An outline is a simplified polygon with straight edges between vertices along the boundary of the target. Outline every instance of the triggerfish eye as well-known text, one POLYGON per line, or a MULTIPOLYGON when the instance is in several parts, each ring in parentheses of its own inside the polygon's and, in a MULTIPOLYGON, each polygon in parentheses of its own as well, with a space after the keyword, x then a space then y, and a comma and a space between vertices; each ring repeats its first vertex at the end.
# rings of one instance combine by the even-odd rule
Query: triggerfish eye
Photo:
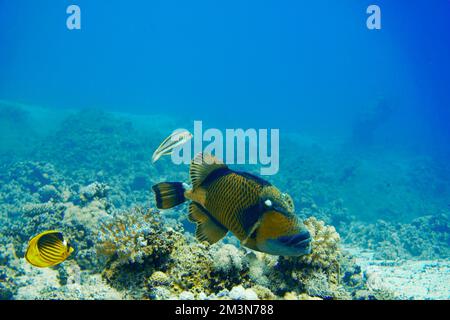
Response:
POLYGON ((43 268, 58 265, 67 259, 74 250, 67 242, 64 238, 61 232, 52 230, 41 233, 30 240, 28 248, 25 257, 28 262, 34 266, 43 268))

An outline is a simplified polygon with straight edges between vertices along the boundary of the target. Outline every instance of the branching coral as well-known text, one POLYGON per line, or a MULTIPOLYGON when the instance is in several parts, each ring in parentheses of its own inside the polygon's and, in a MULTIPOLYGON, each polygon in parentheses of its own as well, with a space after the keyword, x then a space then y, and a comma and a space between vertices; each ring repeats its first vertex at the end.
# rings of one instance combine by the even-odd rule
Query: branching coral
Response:
POLYGON ((113 255, 118 264, 130 262, 134 262, 143 263, 144 251, 148 251, 148 242, 149 238, 157 236, 156 232, 158 231, 159 221, 159 216, 155 210, 145 210, 141 208, 135 208, 129 213, 119 216, 112 221, 102 223, 97 235, 97 250, 98 254, 111 258, 113 255))
POLYGON ((214 270, 226 274, 234 273, 239 272, 245 268, 247 263, 243 258, 243 253, 239 251, 239 249, 234 246, 229 244, 226 244, 212 251, 213 264, 214 270))
POLYGON ((304 223, 313 237, 312 250, 311 254, 298 257, 280 257, 275 268, 279 274, 271 274, 279 282, 286 283, 284 288, 288 288, 297 285, 297 290, 320 296, 324 298, 338 297, 338 292, 340 273, 340 266, 339 262, 340 254, 340 249, 339 244, 340 238, 334 227, 325 225, 324 222, 312 217, 305 220, 304 223))
POLYGON ((166 266, 173 280, 173 289, 177 292, 188 290, 197 294, 203 291, 209 292, 209 288, 213 282, 211 277, 212 265, 212 259, 207 247, 205 244, 196 242, 188 243, 183 239, 176 243, 169 262, 166 266))
POLYGON ((334 266, 338 261, 340 250, 339 245, 340 237, 333 226, 326 226, 323 221, 320 221, 313 217, 305 220, 304 223, 310 232, 313 238, 312 247, 312 253, 308 255, 303 256, 298 259, 301 263, 322 269, 323 270, 328 270, 334 266))
POLYGON ((324 298, 343 298, 348 297, 339 284, 339 263, 340 255, 339 242, 340 238, 335 229, 314 218, 306 219, 305 224, 314 238, 313 251, 310 255, 298 257, 279 257, 257 252, 249 252, 233 245, 220 242, 211 246, 183 234, 181 226, 172 221, 170 227, 165 219, 161 219, 159 211, 137 208, 117 216, 111 221, 105 223, 99 231, 98 238, 97 253, 109 259, 103 275, 114 287, 132 292, 134 297, 155 299, 180 298, 225 299, 236 298, 243 299, 250 297, 264 299, 271 299, 281 297, 290 292, 298 298, 314 296, 324 298))
POLYGON ((81 188, 79 194, 80 192, 80 200, 84 202, 86 202, 94 199, 95 198, 105 198, 110 188, 105 184, 103 183, 95 182, 93 183, 92 183, 87 186, 81 188))
POLYGON ((161 216, 157 210, 140 208, 138 207, 117 215, 114 219, 103 224, 97 235, 97 252, 99 257, 103 257, 106 261, 106 265, 103 271, 103 277, 107 279, 112 286, 121 289, 128 289, 133 298, 141 298, 153 294, 146 288, 155 283, 148 280, 155 271, 164 272, 172 259, 171 254, 178 242, 183 240, 183 235, 175 230, 163 224, 161 216))

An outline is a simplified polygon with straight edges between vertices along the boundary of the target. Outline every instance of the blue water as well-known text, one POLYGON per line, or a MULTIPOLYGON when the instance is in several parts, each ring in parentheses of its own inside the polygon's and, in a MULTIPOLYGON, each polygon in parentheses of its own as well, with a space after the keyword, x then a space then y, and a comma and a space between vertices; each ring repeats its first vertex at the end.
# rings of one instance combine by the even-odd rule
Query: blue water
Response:
POLYGON ((379 96, 386 97, 394 106, 395 116, 384 131, 391 141, 405 142, 414 139, 418 144, 447 152, 450 66, 450 45, 448 41, 450 3, 440 0, 431 5, 426 1, 376 1, 382 10, 382 30, 373 32, 366 28, 366 9, 371 1, 311 1, 307 3, 269 1, 263 4, 257 1, 197 2, 165 1, 140 2, 132 5, 124 1, 75 1, 82 11, 82 31, 70 31, 65 27, 66 9, 71 1, 20 1, 10 2, 2 1, 0 13, 0 98, 60 108, 97 107, 112 110, 125 110, 141 113, 164 112, 168 114, 183 114, 193 119, 211 120, 211 126, 271 127, 313 132, 328 136, 346 133, 356 113, 364 109, 379 96))
MULTIPOLYGON (((117 207, 129 206, 134 202, 149 203, 149 185, 169 176, 179 179, 187 178, 186 168, 173 168, 167 161, 151 169, 148 160, 154 149, 176 123, 191 128, 194 120, 202 120, 206 128, 260 128, 281 129, 280 173, 270 179, 293 194, 297 207, 302 206, 301 193, 308 192, 317 205, 327 210, 316 213, 343 233, 347 219, 372 223, 380 219, 408 223, 423 216, 443 214, 448 218, 450 207, 450 125, 450 1, 443 0, 390 1, 386 0, 358 1, 317 0, 313 1, 164 1, 75 0, 70 1, 0 0, 0 107, 9 106, 0 110, 0 179, 6 181, 8 166, 16 161, 43 161, 53 165, 72 182, 84 185, 99 180, 127 194, 131 178, 133 195, 125 200, 114 200, 117 207), (371 3, 381 7, 382 30, 368 30, 366 9, 371 3), (71 3, 81 7, 81 30, 68 30, 66 9, 71 3), (91 108, 105 111, 108 116, 89 115, 67 119, 68 114, 91 108), (128 120, 139 132, 153 132, 143 140, 126 141, 130 134, 128 120), (343 201, 347 217, 337 216, 334 205, 337 200, 343 201), (114 112, 118 124, 108 118, 114 112)), ((8 216, 15 216, 16 201, 4 195, 0 204, 7 206, 8 216)), ((25 204, 36 190, 22 196, 25 204)))

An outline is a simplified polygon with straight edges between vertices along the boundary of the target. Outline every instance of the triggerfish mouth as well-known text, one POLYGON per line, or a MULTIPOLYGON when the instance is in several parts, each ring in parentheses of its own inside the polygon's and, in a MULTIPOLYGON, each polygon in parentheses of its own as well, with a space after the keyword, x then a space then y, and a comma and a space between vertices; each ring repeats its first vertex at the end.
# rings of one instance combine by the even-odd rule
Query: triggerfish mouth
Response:
POLYGON ((197 224, 195 234, 198 241, 206 241, 212 244, 220 240, 230 231, 240 240, 242 245, 254 250, 274 255, 289 256, 298 256, 311 253, 311 236, 308 230, 295 214, 292 198, 261 178, 251 174, 232 170, 213 156, 206 154, 199 154, 192 161, 190 167, 190 176, 192 183, 192 188, 181 182, 164 182, 157 184, 152 187, 155 194, 156 204, 159 209, 168 209, 189 201, 189 220, 197 224))
POLYGON ((25 257, 28 262, 34 266, 43 268, 55 266, 66 260, 74 250, 63 237, 62 233, 54 230, 50 230, 41 233, 30 240, 25 257))

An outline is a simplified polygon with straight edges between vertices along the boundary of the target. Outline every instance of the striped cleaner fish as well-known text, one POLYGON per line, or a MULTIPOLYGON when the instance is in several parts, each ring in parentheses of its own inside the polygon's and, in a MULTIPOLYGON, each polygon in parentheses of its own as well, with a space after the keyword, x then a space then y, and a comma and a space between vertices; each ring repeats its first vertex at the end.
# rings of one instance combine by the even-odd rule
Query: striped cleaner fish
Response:
POLYGON ((26 259, 31 265, 42 268, 47 267, 51 267, 59 264, 66 260, 74 250, 63 237, 62 233, 54 230, 50 230, 41 233, 31 239, 25 256, 26 259))
POLYGON ((189 220, 197 225, 195 234, 197 239, 212 244, 220 240, 230 231, 240 240, 241 244, 251 249, 275 255, 290 256, 298 256, 311 253, 311 235, 307 229, 294 213, 294 205, 290 196, 281 192, 267 181, 251 174, 232 170, 212 156, 199 154, 192 160, 190 168, 190 176, 193 186, 190 190, 186 184, 179 182, 165 182, 157 184, 152 187, 155 194, 157 207, 162 210, 174 207, 189 200, 189 220))
POLYGON ((166 155, 171 155, 172 151, 177 147, 182 145, 190 140, 193 136, 189 131, 185 130, 178 130, 175 131, 163 141, 160 145, 155 151, 152 156, 152 163, 155 163, 161 156, 166 155))

